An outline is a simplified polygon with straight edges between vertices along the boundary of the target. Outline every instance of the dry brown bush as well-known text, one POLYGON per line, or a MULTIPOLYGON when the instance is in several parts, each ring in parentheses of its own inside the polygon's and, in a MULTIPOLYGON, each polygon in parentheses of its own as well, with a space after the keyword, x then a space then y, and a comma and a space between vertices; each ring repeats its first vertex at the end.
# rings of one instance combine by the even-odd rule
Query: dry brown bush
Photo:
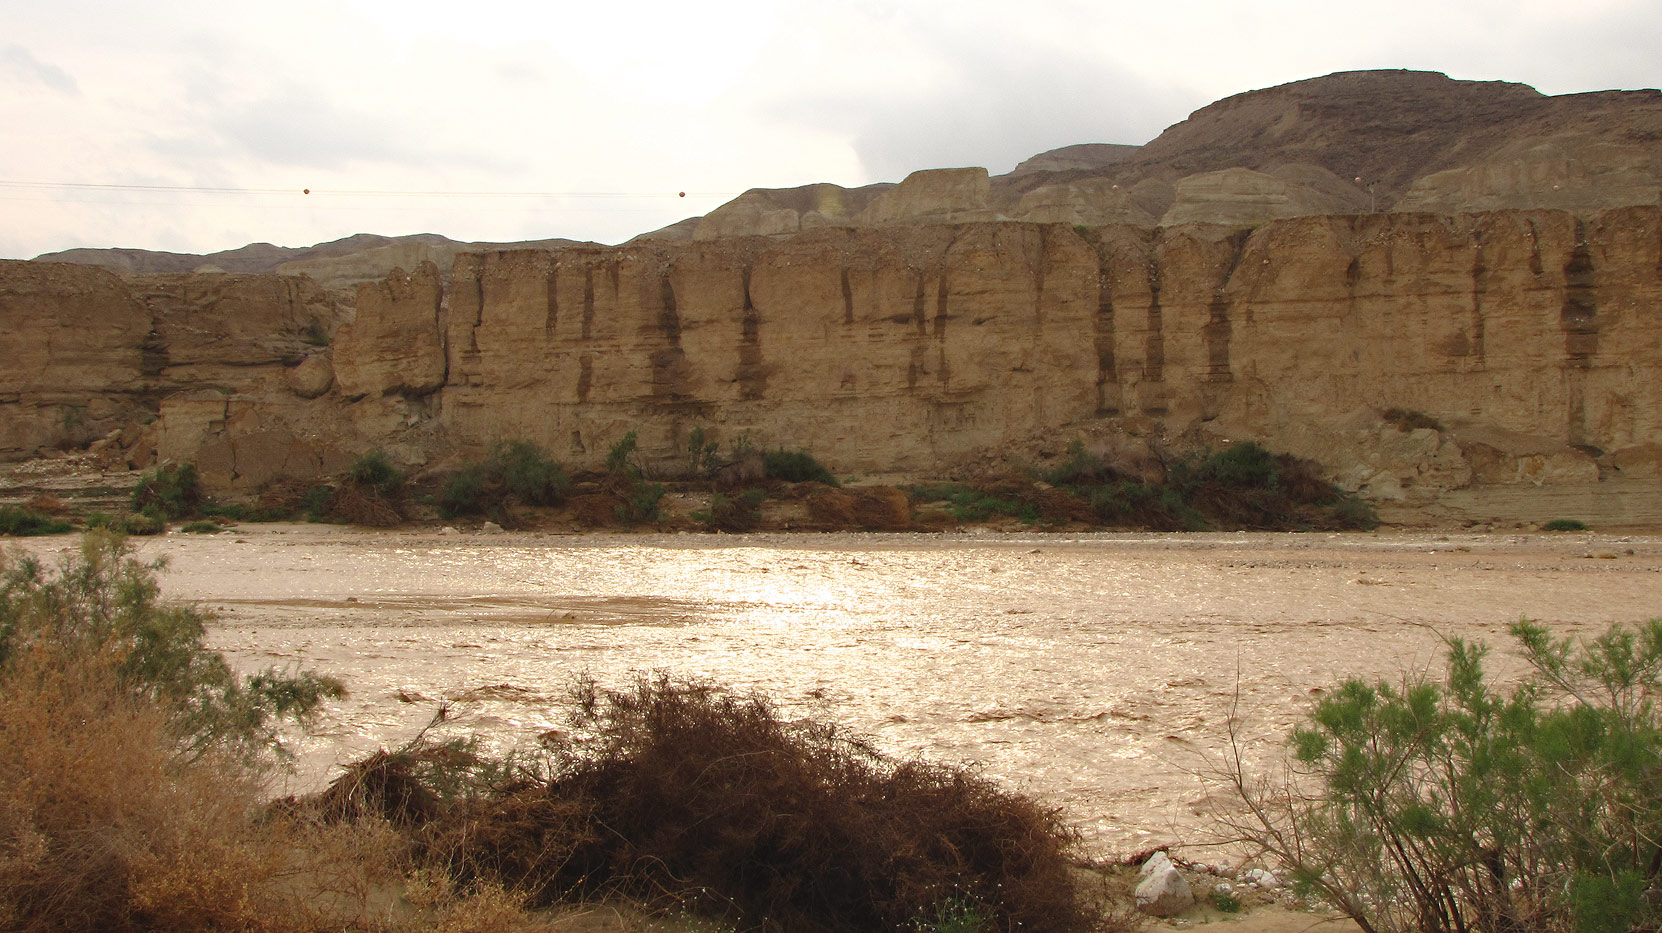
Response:
POLYGON ((805 501, 809 514, 814 522, 829 528, 847 528, 853 526, 856 504, 856 500, 851 491, 814 484, 805 501))
POLYGON ((327 510, 330 515, 355 525, 375 527, 390 527, 401 523, 403 519, 396 502, 373 487, 347 482, 337 486, 328 503, 327 510))
POLYGON ((860 487, 850 490, 855 495, 854 520, 861 528, 880 530, 903 530, 911 526, 912 512, 910 498, 903 492, 891 486, 875 486, 871 487, 860 487))
POLYGON ((70 510, 68 505, 60 498, 54 495, 46 493, 36 494, 24 505, 27 510, 53 515, 65 514, 70 510))
MULTIPOLYGON (((384 818, 327 824, 291 809, 271 809, 260 803, 273 758, 255 748, 275 740, 247 716, 274 709, 246 693, 214 693, 223 660, 198 646, 189 610, 157 605, 149 568, 127 559, 118 539, 89 535, 81 561, 68 561, 55 573, 0 552, 0 929, 8 931, 161 931, 510 930, 531 928, 516 899, 481 886, 420 907, 400 897, 414 865, 410 839, 384 818), (141 623, 142 635, 125 639, 123 626, 100 627, 106 614, 141 623), (228 732, 192 713, 224 712, 243 727, 228 732)), ((305 692, 310 679, 278 676, 246 683, 245 690, 292 687, 305 692)))
POLYGON ((622 498, 609 492, 602 491, 585 493, 572 496, 568 501, 571 514, 574 520, 585 527, 600 527, 617 523, 616 509, 624 502, 622 498))
POLYGON ((0 929, 25 933, 69 931, 255 931, 259 933, 307 933, 336 930, 488 933, 552 929, 557 917, 526 912, 523 896, 490 884, 459 888, 446 874, 423 870, 414 857, 410 835, 385 819, 326 822, 291 808, 263 808, 261 776, 236 757, 182 755, 166 714, 123 688, 105 659, 71 658, 54 649, 30 648, 12 657, 0 693, 0 929))
POLYGON ((562 873, 574 882, 604 877, 637 898, 666 897, 761 930, 867 930, 901 928, 953 901, 982 905, 995 927, 1047 931, 1092 930, 1100 920, 1073 881, 1068 857, 1076 838, 1054 811, 962 768, 913 761, 893 762, 824 723, 784 723, 761 696, 734 696, 711 686, 659 677, 622 692, 602 693, 589 683, 579 705, 578 724, 596 729, 599 739, 550 783, 549 793, 592 806, 597 842, 575 850, 562 873))
POLYGON ((894 762, 825 724, 783 722, 763 697, 731 695, 712 686, 658 677, 621 692, 602 692, 590 681, 580 686, 573 723, 591 736, 537 773, 456 757, 452 746, 420 744, 367 760, 315 802, 338 815, 432 816, 410 830, 428 861, 467 886, 503 885, 541 905, 622 896, 672 911, 688 911, 756 930, 856 931, 903 928, 937 915, 945 905, 974 905, 993 927, 1060 932, 1102 929, 1104 914, 1078 882, 1069 858, 1076 838, 1053 810, 962 768, 914 761, 894 762), (412 780, 429 788, 425 796, 407 790, 412 780))
POLYGON ((828 529, 904 530, 911 527, 912 515, 910 499, 904 492, 889 486, 834 488, 815 483, 804 483, 797 486, 805 491, 805 504, 812 520, 817 526, 828 529))
POLYGON ((312 482, 289 478, 278 478, 261 487, 257 501, 257 509, 263 512, 278 514, 291 514, 301 510, 309 491, 316 485, 312 482))
POLYGON ((51 646, 36 645, 13 655, 0 691, 0 927, 19 930, 138 930, 283 929, 270 921, 283 912, 269 884, 287 869, 287 855, 247 819, 257 786, 255 776, 233 758, 212 754, 194 759, 181 755, 164 712, 123 688, 107 658, 74 658, 51 646))

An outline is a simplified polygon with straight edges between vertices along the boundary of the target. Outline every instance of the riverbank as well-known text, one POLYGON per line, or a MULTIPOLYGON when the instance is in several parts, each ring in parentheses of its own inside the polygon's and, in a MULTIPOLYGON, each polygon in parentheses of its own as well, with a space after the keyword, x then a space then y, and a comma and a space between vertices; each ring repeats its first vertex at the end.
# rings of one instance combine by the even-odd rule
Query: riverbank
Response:
MULTIPOLYGON (((244 670, 279 664, 316 669, 345 681, 349 694, 330 703, 315 734, 291 737, 300 757, 289 791, 316 789, 343 763, 408 740, 445 704, 452 734, 480 734, 492 749, 528 746, 566 726, 567 688, 578 673, 618 686, 643 672, 663 671, 768 694, 789 717, 832 721, 897 756, 977 765, 985 775, 1061 808, 1102 862, 1165 845, 1182 860, 1231 872, 1249 867, 1234 851, 1209 847, 1212 817, 1230 802, 1199 778, 1224 750, 1233 710, 1253 774, 1275 768, 1288 732, 1322 690, 1346 675, 1390 677, 1436 665, 1444 634, 1495 644, 1490 667, 1504 678, 1520 671, 1504 647, 1506 625, 1527 614, 1563 635, 1651 617, 1662 593, 1662 537, 1580 534, 1066 534, 983 530, 924 534, 665 534, 443 533, 442 529, 383 531, 294 523, 241 525, 218 534, 133 539, 141 556, 168 558, 162 593, 214 611, 210 641, 244 670)), ((14 546, 47 557, 76 546, 74 537, 20 539, 14 546)), ((1293 912, 1279 929, 1304 928, 1310 915, 1293 912)), ((1264 903, 1248 913, 1262 922, 1277 909, 1264 903)))
MULTIPOLYGON (((344 679, 351 695, 331 706, 319 734, 299 740, 299 784, 322 780, 342 761, 402 742, 447 702, 460 724, 507 746, 558 728, 564 687, 580 671, 617 685, 640 671, 662 670, 767 693, 795 715, 829 718, 895 753, 982 764, 990 774, 1056 801, 1103 855, 1197 842, 1215 800, 1194 775, 1223 749, 1230 710, 1238 700, 1253 765, 1271 767, 1291 726, 1317 693, 1345 675, 1388 676, 1436 663, 1444 635, 1487 641, 1498 648, 1491 666, 1503 674, 1516 668, 1503 649, 1507 625, 1527 615, 1563 634, 1652 617, 1662 601, 1662 540, 1653 536, 1413 534, 1035 534, 1031 533, 667 535, 443 534, 430 530, 379 532, 320 525, 244 525, 220 534, 137 539, 140 555, 168 557, 163 593, 214 610, 213 643, 240 665, 301 664, 344 679)), ((74 546, 70 537, 19 542, 39 554, 74 546)))

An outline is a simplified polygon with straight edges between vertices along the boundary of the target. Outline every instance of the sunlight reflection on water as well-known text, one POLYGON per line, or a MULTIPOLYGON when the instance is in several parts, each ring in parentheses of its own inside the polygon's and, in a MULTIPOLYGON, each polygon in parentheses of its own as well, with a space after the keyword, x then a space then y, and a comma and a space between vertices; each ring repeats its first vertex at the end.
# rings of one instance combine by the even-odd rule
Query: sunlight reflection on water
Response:
POLYGON ((1543 546, 1514 558, 1497 539, 1470 537, 1467 554, 1437 554, 1429 536, 1093 536, 1077 541, 1036 536, 890 536, 535 538, 368 534, 289 526, 239 529, 240 540, 171 537, 144 547, 173 557, 163 590, 220 610, 213 640, 243 667, 303 663, 343 678, 352 693, 332 709, 321 734, 304 742, 302 779, 316 782, 333 763, 412 736, 443 700, 498 743, 526 741, 562 724, 562 692, 579 671, 614 685, 658 669, 769 694, 787 716, 832 719, 893 753, 971 763, 1064 807, 1095 846, 1122 851, 1196 835, 1207 800, 1192 772, 1223 747, 1229 710, 1239 694, 1250 760, 1268 762, 1311 693, 1343 673, 1389 673, 1434 661, 1440 642, 1424 625, 1493 641, 1524 611, 1551 623, 1647 618, 1662 595, 1655 539, 1645 539, 1646 561, 1588 562, 1543 546))

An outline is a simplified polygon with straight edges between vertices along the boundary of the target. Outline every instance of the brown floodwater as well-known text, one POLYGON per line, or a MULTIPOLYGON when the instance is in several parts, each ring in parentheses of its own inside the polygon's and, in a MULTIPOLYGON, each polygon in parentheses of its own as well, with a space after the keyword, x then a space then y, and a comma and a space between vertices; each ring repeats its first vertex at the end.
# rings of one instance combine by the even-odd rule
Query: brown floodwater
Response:
MULTIPOLYGON (((304 666, 340 677, 351 692, 330 706, 313 734, 298 741, 297 787, 315 786, 343 761, 405 741, 428 723, 441 701, 456 715, 445 729, 478 731, 499 746, 527 743, 564 726, 564 695, 579 673, 613 686, 656 671, 765 692, 787 716, 834 720, 891 753, 966 764, 1061 807, 1099 854, 1204 840, 1213 798, 1200 778, 1227 746, 1232 708, 1250 768, 1272 768, 1292 727, 1323 688, 1348 675, 1389 677, 1438 667, 1444 635, 1486 640, 1495 646, 1490 668, 1508 678, 1520 672, 1507 647, 1506 626, 1527 615, 1566 635, 1657 616, 1662 605, 1662 538, 1648 536, 1460 534, 1093 534, 490 536, 375 532, 307 525, 248 525, 220 535, 139 540, 141 556, 167 556, 163 596, 197 603, 217 614, 211 641, 241 667, 304 666)), ((43 552, 71 546, 62 538, 27 545, 43 552)))

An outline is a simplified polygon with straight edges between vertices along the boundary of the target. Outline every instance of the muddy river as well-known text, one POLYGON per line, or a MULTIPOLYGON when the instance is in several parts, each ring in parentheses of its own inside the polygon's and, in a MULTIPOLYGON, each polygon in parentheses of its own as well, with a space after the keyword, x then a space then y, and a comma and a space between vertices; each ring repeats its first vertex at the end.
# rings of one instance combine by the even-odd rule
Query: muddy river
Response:
MULTIPOLYGON (((168 557, 163 594, 214 610, 213 642, 244 668, 302 664, 342 678, 351 693, 331 705, 315 734, 299 743, 298 785, 316 784, 339 762, 406 739, 428 722, 441 700, 457 715, 452 728, 480 730, 498 744, 529 742, 564 725, 562 697, 578 672, 618 686, 643 672, 663 671, 766 692, 788 716, 833 719, 892 753, 965 763, 1061 806, 1102 854, 1203 840, 1212 798, 1200 777, 1225 746, 1232 707, 1253 768, 1278 761, 1286 735, 1320 690, 1343 675, 1397 676, 1440 663, 1440 634, 1486 640, 1496 646, 1490 669, 1514 677, 1520 667, 1507 649, 1506 625, 1526 615, 1567 634, 1662 613, 1662 537, 1588 535, 1333 534, 1045 535, 1040 534, 661 536, 452 535, 372 532, 306 525, 249 525, 215 536, 172 535, 139 543, 142 555, 168 557)), ((61 538, 28 545, 47 552, 72 544, 61 538)))

